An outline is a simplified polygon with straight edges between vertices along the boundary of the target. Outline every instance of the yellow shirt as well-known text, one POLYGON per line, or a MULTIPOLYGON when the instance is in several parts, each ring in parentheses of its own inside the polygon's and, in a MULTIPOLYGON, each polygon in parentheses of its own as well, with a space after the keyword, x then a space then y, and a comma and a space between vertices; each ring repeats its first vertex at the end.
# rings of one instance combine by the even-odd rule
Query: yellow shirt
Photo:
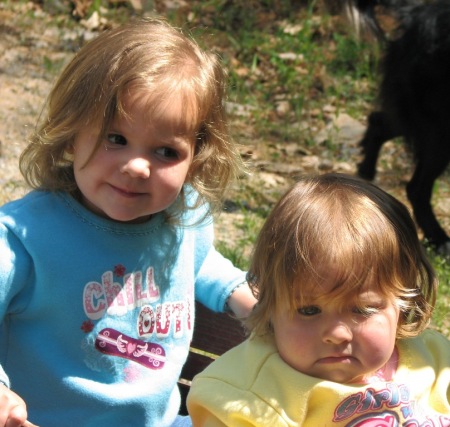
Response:
POLYGON ((398 340, 399 365, 392 381, 380 381, 365 385, 335 383, 308 376, 293 369, 280 358, 272 338, 252 338, 226 353, 194 378, 187 402, 194 427, 215 427, 224 426, 241 427, 258 426, 262 427, 291 426, 316 427, 386 427, 409 426, 450 427, 450 341, 435 331, 427 330, 417 338, 398 340))

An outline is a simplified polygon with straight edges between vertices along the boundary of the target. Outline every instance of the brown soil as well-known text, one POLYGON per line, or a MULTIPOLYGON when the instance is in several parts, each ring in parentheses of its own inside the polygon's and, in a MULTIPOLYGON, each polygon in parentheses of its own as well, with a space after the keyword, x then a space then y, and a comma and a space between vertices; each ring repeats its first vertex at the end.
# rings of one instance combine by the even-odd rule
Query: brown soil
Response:
MULTIPOLYGON (((18 169, 18 157, 26 144, 28 135, 34 126, 53 81, 63 64, 67 62, 83 41, 96 35, 95 28, 91 30, 86 23, 72 23, 70 29, 66 28, 60 17, 45 13, 37 3, 5 2, 0 5, 0 204, 20 196, 27 190, 18 169)), ((237 200, 255 209, 262 203, 270 207, 279 196, 300 174, 313 172, 332 171, 354 173, 359 157, 358 142, 365 129, 364 117, 352 118, 342 111, 337 115, 333 108, 324 106, 325 119, 321 122, 297 124, 300 132, 306 129, 314 134, 315 147, 301 147, 295 142, 279 142, 274 138, 261 137, 252 121, 248 119, 249 111, 245 106, 231 106, 234 112, 232 127, 235 137, 242 145, 242 149, 252 168, 252 175, 243 178, 238 185, 245 188, 245 200, 237 200), (331 140, 341 155, 336 160, 335 151, 327 150, 324 140, 331 140)), ((412 168, 411 158, 401 144, 388 143, 384 146, 378 168, 377 183, 407 204, 404 187, 411 174, 412 168)), ((444 176, 436 187, 434 199, 436 213, 444 228, 450 230, 450 189, 448 176, 444 176)), ((219 239, 231 242, 238 240, 243 232, 234 225, 242 220, 242 214, 238 211, 221 215, 217 223, 217 234, 219 239)), ((278 114, 283 115, 283 104, 273 107, 278 114)))

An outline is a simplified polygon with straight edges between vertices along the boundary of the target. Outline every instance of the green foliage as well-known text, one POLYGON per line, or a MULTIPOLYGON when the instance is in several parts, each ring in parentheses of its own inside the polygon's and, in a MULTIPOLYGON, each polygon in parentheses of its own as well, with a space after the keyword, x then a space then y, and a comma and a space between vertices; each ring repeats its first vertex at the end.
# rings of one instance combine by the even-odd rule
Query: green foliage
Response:
MULTIPOLYGON (((216 40, 220 39, 223 46, 220 53, 229 72, 231 93, 229 97, 241 103, 255 105, 260 112, 258 127, 262 134, 274 128, 279 128, 279 124, 265 119, 272 113, 277 102, 282 99, 289 103, 291 110, 289 117, 285 117, 285 128, 293 121, 305 119, 313 108, 319 108, 333 98, 338 106, 348 105, 349 100, 354 101, 357 110, 363 101, 372 102, 374 92, 365 88, 373 89, 375 85, 378 51, 375 45, 356 40, 349 30, 345 33, 328 31, 332 23, 326 14, 318 15, 315 9, 315 2, 309 2, 308 7, 295 7, 289 2, 285 2, 291 13, 283 16, 284 8, 279 6, 276 10, 277 18, 265 21, 261 17, 265 11, 263 3, 278 3, 276 2, 259 2, 258 7, 245 6, 239 1, 232 2, 213 0, 205 3, 216 8, 217 13, 212 14, 210 30, 216 40), (242 13, 241 6, 247 13, 242 13), (355 81, 360 82, 355 87, 355 81)), ((291 136, 288 131, 282 137, 288 140, 291 136)), ((202 2, 198 7, 208 9, 202 2)))
MULTIPOLYGON (((371 109, 375 99, 380 51, 379 45, 356 38, 351 26, 337 16, 326 14, 320 0, 193 0, 178 9, 164 10, 163 14, 175 25, 190 31, 198 40, 220 56, 229 74, 229 100, 246 109, 247 113, 241 116, 231 116, 234 135, 251 154, 253 160, 269 175, 272 171, 263 169, 271 162, 282 169, 280 184, 276 182, 271 186, 259 181, 252 187, 244 178, 229 196, 237 206, 238 215, 227 230, 218 236, 217 248, 243 270, 247 268, 256 237, 272 206, 297 175, 304 172, 303 166, 291 169, 282 167, 300 162, 304 156, 315 157, 333 162, 342 158, 342 148, 329 131, 324 140, 318 141, 314 136, 330 122, 330 116, 342 111, 362 122, 371 109), (287 107, 282 111, 277 108, 282 103, 287 107)), ((440 280, 438 297, 432 325, 450 336, 448 314, 450 303, 450 262, 428 252, 440 280)), ((89 17, 95 12, 115 25, 135 17, 138 13, 128 3, 93 0, 87 12, 89 17)), ((80 26, 80 21, 72 15, 72 2, 68 0, 43 0, 43 7, 49 14, 46 19, 56 24, 61 32, 80 26)), ((30 28, 35 20, 44 18, 35 15, 36 7, 25 8, 26 13, 16 13, 19 34, 21 28, 30 28)), ((45 71, 52 77, 60 71, 63 62, 50 54, 39 57, 45 71)), ((27 0, 0 0, 2 7, 30 4, 27 0)), ((379 166, 388 170, 399 164, 390 158, 380 159, 379 166)), ((18 184, 11 187, 3 186, 4 200, 10 199, 18 184)), ((445 187, 434 188, 437 197, 449 190, 445 187)), ((23 45, 27 47, 30 42, 23 35, 23 45)), ((406 171, 392 171, 403 176, 406 171)))
POLYGON ((51 75, 55 76, 59 74, 64 64, 65 60, 62 58, 56 61, 51 59, 47 56, 43 56, 43 64, 44 68, 49 75, 51 75))
POLYGON ((330 71, 337 75, 349 75, 355 79, 360 79, 365 77, 372 78, 374 77, 374 68, 370 54, 374 46, 359 40, 354 36, 345 35, 337 33, 333 35, 333 40, 335 44, 335 56, 331 61, 329 67, 330 71))
MULTIPOLYGON (((303 121, 315 124, 310 112, 316 110, 317 120, 324 120, 323 105, 332 104, 337 111, 342 110, 358 118, 365 117, 374 101, 377 84, 380 49, 378 44, 356 39, 349 26, 333 28, 333 23, 329 15, 316 13, 315 2, 309 2, 308 7, 292 8, 292 13, 262 27, 258 23, 258 14, 261 10, 252 9, 238 1, 232 2, 214 0, 208 3, 213 4, 222 12, 215 17, 222 22, 214 20, 211 32, 222 41, 220 52, 229 72, 232 100, 240 104, 253 106, 255 110, 251 117, 261 140, 293 141, 297 139, 299 146, 308 149, 317 148, 317 143, 306 128, 300 135, 294 124, 303 121), (279 99, 286 100, 290 106, 290 115, 274 118, 274 107, 279 99), (241 21, 243 15, 238 3, 246 9, 245 22, 241 21)), ((233 226, 241 231, 236 239, 219 240, 218 249, 241 268, 247 268, 251 251, 257 234, 270 208, 257 213, 243 210, 243 215, 233 226)), ((448 316, 450 301, 450 262, 428 252, 440 281, 439 290, 432 325, 449 335, 448 316)), ((326 139, 323 146, 335 158, 339 157, 339 148, 333 139, 326 139)), ((278 149, 271 153, 271 161, 283 163, 283 155, 278 149)), ((239 197, 250 199, 248 188, 244 188, 239 197)), ((258 202, 252 206, 261 206, 258 202)))
POLYGON ((431 249, 428 249, 428 254, 439 281, 438 286, 437 298, 433 314, 433 318, 432 325, 450 337, 450 327, 448 318, 450 303, 450 264, 449 260, 440 256, 435 254, 431 249))

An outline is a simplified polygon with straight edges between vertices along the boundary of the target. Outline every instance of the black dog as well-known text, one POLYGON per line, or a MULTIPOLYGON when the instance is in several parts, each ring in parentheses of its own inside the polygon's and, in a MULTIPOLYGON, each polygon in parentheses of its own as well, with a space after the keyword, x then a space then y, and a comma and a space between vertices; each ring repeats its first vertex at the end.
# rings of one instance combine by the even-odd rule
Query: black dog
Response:
MULTIPOLYGON (((450 0, 439 0, 424 4, 407 5, 407 0, 384 0, 384 6, 393 8, 399 23, 399 36, 387 42, 384 56, 381 67, 382 77, 379 93, 380 110, 370 114, 368 118, 368 127, 364 137, 360 143, 365 158, 358 166, 358 175, 371 181, 376 175, 376 164, 380 149, 386 141, 401 136, 412 149, 416 164, 414 173, 406 188, 408 198, 411 204, 418 225, 422 230, 427 241, 442 254, 450 255, 450 239, 437 220, 431 205, 432 191, 435 180, 444 172, 450 161, 450 0)), ((361 3, 370 10, 377 1, 355 0, 354 7, 361 7, 361 3)))
POLYGON ((371 34, 377 39, 382 42, 386 41, 384 32, 378 22, 376 9, 381 8, 385 13, 389 14, 398 19, 397 13, 402 11, 406 7, 422 4, 424 0, 325 0, 326 6, 332 11, 339 13, 344 13, 351 22, 358 33, 362 31, 371 34))

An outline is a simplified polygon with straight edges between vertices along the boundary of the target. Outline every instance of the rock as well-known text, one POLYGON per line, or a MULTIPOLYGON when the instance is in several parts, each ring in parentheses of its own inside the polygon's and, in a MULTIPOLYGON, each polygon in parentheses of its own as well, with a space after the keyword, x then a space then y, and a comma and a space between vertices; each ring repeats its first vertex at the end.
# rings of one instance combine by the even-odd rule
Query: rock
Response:
POLYGON ((357 146, 365 131, 366 127, 358 121, 347 114, 342 113, 335 117, 334 117, 328 125, 314 137, 317 144, 321 144, 325 141, 329 141, 334 145, 344 145, 357 146))

